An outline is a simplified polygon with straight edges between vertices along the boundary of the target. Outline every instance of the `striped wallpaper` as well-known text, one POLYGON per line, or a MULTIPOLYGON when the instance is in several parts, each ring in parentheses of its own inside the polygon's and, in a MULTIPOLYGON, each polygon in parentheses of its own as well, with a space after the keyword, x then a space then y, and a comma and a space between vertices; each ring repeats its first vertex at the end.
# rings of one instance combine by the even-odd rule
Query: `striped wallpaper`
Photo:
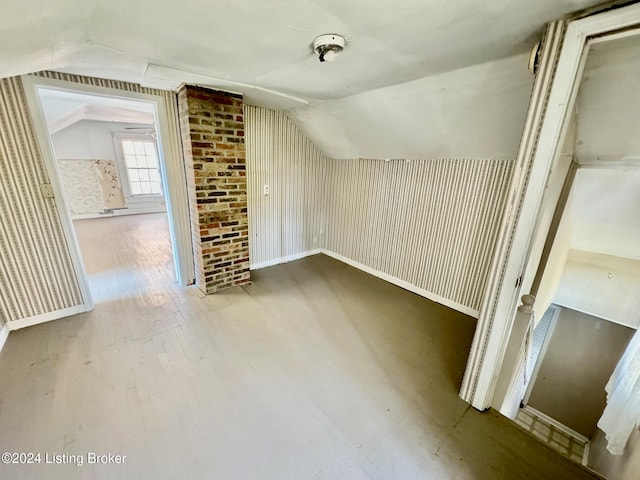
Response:
MULTIPOLYGON (((277 263, 322 250, 347 258, 448 300, 450 304, 475 313, 478 309, 495 239, 496 226, 503 211, 506 191, 511 172, 511 163, 507 161, 461 159, 416 160, 412 161, 337 160, 326 157, 283 113, 245 105, 251 268, 277 263), (270 185, 270 195, 264 195, 264 185, 270 185)), ((0 293, 0 315, 5 319, 15 320, 78 305, 82 301, 53 203, 41 197, 38 185, 47 182, 46 174, 34 135, 20 80, 14 77, 0 82, 1 174, 0 211, 4 224, 0 236, 2 255, 0 279, 5 287, 0 293)), ((139 92, 164 95, 169 112, 175 111, 175 97, 170 93, 121 82, 53 72, 39 72, 42 77, 139 92)))
POLYGON ((447 305, 477 316, 495 244, 497 227, 503 212, 513 162, 507 161, 466 159, 402 160, 359 160, 330 160, 327 194, 327 232, 325 249, 424 290, 434 299, 445 300, 447 305))
POLYGON ((477 317, 495 243, 497 227, 503 213, 513 162, 504 160, 454 159, 416 160, 337 160, 324 156, 283 113, 257 107, 245 106, 251 266, 257 268, 293 259, 318 250, 350 260, 384 275, 410 284, 453 307, 477 317), (270 195, 264 196, 264 185, 270 185, 270 195))
MULTIPOLYGON (((0 80, 0 217, 2 221, 0 232, 0 327, 6 322, 28 318, 80 305, 83 301, 54 201, 42 197, 39 185, 49 182, 34 130, 21 79, 15 77, 0 80)), ((41 77, 115 89, 162 96, 164 106, 167 111, 172 152, 165 152, 168 168, 176 170, 175 177, 184 176, 177 123, 177 109, 175 93, 167 91, 146 88, 131 83, 46 71, 33 74, 41 77)), ((182 229, 189 235, 188 216, 176 215, 174 221, 187 222, 187 227, 182 229)), ((182 260, 185 265, 192 261, 190 257, 182 260)))
POLYGON ((319 249, 323 244, 325 181, 329 159, 281 112, 245 105, 244 110, 245 124, 247 171, 247 184, 251 268, 258 268, 289 260, 308 251, 319 249), (270 195, 264 195, 264 185, 269 185, 270 195))
POLYGON ((38 186, 49 182, 28 109, 21 80, 17 77, 0 80, 0 283, 0 324, 79 305, 83 302, 54 201, 43 197, 38 186))

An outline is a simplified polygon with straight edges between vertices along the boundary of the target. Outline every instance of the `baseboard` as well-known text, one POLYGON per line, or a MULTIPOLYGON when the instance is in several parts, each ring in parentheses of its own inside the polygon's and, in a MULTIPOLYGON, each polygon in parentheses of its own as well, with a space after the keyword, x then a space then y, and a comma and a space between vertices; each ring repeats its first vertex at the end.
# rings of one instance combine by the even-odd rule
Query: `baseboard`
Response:
POLYGON ((331 251, 323 249, 319 252, 324 254, 372 275, 377 277, 411 292, 448 307, 477 319, 479 315, 479 311, 470 308, 458 303, 445 298, 398 278, 381 271, 375 269, 331 251))
POLYGON ((304 252, 257 263, 250 265, 250 270, 256 270, 267 267, 289 262, 313 255, 322 253, 333 258, 358 269, 402 288, 411 292, 477 319, 479 315, 479 311, 442 297, 396 277, 375 269, 331 251, 324 249, 316 249, 304 252))
POLYGON ((63 309, 34 316, 8 322, 5 326, 7 326, 9 331, 13 331, 35 325, 48 322, 54 320, 73 315, 85 312, 87 311, 85 304, 63 309))
POLYGON ((8 325, 4 324, 0 330, 0 351, 1 351, 8 337, 10 330, 8 325))
POLYGON ((320 249, 312 250, 294 254, 262 262, 251 264, 250 267, 251 270, 256 270, 284 263, 286 263, 313 255, 315 255, 324 252, 320 249))

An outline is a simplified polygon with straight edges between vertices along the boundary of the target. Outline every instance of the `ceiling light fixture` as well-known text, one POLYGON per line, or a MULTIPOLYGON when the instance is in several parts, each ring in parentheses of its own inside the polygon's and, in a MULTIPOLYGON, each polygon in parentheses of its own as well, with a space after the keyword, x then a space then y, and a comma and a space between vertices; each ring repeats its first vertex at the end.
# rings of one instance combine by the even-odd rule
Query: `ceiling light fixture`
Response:
POLYGON ((313 43, 314 50, 319 56, 319 62, 331 61, 335 60, 335 56, 342 52, 346 43, 344 37, 336 34, 326 34, 316 37, 313 43))

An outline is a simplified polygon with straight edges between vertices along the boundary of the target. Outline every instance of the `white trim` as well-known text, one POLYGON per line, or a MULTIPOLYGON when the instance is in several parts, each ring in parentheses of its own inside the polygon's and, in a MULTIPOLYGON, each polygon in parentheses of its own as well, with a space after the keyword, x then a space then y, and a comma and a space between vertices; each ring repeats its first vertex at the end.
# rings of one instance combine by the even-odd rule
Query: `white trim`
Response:
POLYGON ((640 328, 638 325, 633 324, 620 321, 606 316, 599 313, 595 313, 587 311, 588 310, 581 309, 555 301, 552 303, 557 306, 578 312, 584 314, 607 321, 613 323, 629 328, 636 330, 640 328))
POLYGON ((10 331, 9 325, 5 323, 0 330, 0 350, 1 352, 5 344, 9 335, 10 331))
POLYGON ((383 280, 435 302, 475 318, 478 318, 478 311, 457 303, 421 288, 415 285, 381 271, 374 269, 354 260, 331 251, 324 249, 316 249, 308 251, 253 264, 249 268, 255 270, 289 262, 317 254, 323 254, 328 256, 383 280))
MULTIPOLYGON (((141 133, 119 132, 114 130, 111 135, 116 157, 116 165, 120 178, 127 206, 131 206, 131 202, 142 201, 149 199, 159 200, 160 198, 164 204, 165 188, 167 187, 162 182, 161 187, 162 193, 158 194, 144 195, 133 195, 131 192, 131 182, 125 157, 122 144, 123 140, 146 142, 153 143, 156 154, 156 158, 158 165, 158 171, 162 172, 162 166, 159 160, 157 141, 151 136, 141 133)), ((151 129, 155 130, 155 125, 151 129)))
POLYGON ((90 310, 83 305, 77 305, 79 306, 70 307, 65 309, 59 310, 21 319, 8 322, 7 324, 9 331, 13 331, 35 325, 82 313, 90 310))
POLYGON ((45 78, 33 75, 23 75, 22 79, 29 106, 31 111, 42 153, 52 185, 65 235, 69 242, 70 251, 85 303, 92 306, 92 302, 87 280, 69 211, 65 202, 60 179, 42 109, 37 93, 39 87, 87 93, 104 97, 111 97, 148 102, 155 106, 155 123, 158 136, 156 141, 158 158, 161 164, 162 180, 165 187, 165 201, 169 219, 170 235, 178 284, 185 286, 191 284, 195 278, 195 269, 192 246, 186 177, 182 157, 178 130, 174 135, 170 135, 170 126, 177 128, 177 119, 170 118, 162 96, 68 81, 45 78))
POLYGON ((324 252, 320 249, 313 250, 307 251, 300 253, 294 254, 258 263, 250 264, 250 270, 256 270, 276 265, 290 262, 296 260, 304 258, 310 256, 322 253, 324 252))
POLYGON ((117 209, 103 213, 101 213, 71 214, 72 220, 77 220, 120 216, 159 213, 163 213, 167 212, 166 205, 162 205, 140 207, 140 206, 117 209))
MULTIPOLYGON (((640 24, 640 4, 633 4, 570 22, 566 31, 553 78, 549 86, 545 85, 536 103, 549 91, 549 98, 538 136, 535 140, 535 153, 526 161, 531 167, 521 209, 517 217, 512 219, 514 204, 509 205, 503 224, 508 225, 515 221, 510 251, 502 247, 493 263, 503 268, 492 268, 487 284, 476 335, 465 374, 461 396, 480 411, 490 407, 512 325, 520 289, 516 281, 522 274, 531 254, 530 247, 537 225, 548 175, 557 157, 568 127, 567 116, 573 109, 580 79, 589 47, 588 38, 592 36, 616 33, 621 29, 640 24)), ((527 124, 521 149, 527 148, 537 125, 527 124)), ((515 174, 514 181, 524 180, 527 175, 526 169, 515 174)))
POLYGON ((585 436, 565 425, 530 406, 526 405, 522 409, 524 410, 533 416, 537 417, 552 425, 555 428, 570 436, 571 436, 583 443, 588 443, 589 439, 585 436))
POLYGON ((367 273, 377 277, 411 292, 475 318, 478 318, 478 311, 465 306, 428 291, 408 282, 350 259, 334 252, 323 249, 320 252, 367 273))

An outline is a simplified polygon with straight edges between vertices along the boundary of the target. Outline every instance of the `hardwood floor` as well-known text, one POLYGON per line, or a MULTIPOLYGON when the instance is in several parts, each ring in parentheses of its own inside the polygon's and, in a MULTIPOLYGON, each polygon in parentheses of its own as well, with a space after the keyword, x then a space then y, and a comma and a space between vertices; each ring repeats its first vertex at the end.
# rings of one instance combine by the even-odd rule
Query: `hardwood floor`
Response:
POLYGON ((121 216, 78 220, 74 221, 74 226, 80 247, 94 302, 98 303, 121 299, 134 296, 142 300, 155 290, 159 292, 166 287, 171 287, 175 280, 175 274, 166 212, 150 214, 121 216))
POLYGON ((322 255, 252 272, 253 283, 205 297, 197 288, 179 288, 174 279, 166 232, 157 218, 132 224, 135 218, 117 217, 92 226, 84 233, 100 245, 99 254, 85 259, 91 275, 109 279, 97 296, 95 311, 13 332, 0 356, 0 451, 42 453, 42 464, 0 465, 1 479, 446 479, 594 478, 536 441, 497 413, 478 413, 456 396, 476 321, 322 255), (87 465, 88 453, 127 455, 123 464, 87 465), (84 464, 44 464, 45 454, 80 455, 84 464))

